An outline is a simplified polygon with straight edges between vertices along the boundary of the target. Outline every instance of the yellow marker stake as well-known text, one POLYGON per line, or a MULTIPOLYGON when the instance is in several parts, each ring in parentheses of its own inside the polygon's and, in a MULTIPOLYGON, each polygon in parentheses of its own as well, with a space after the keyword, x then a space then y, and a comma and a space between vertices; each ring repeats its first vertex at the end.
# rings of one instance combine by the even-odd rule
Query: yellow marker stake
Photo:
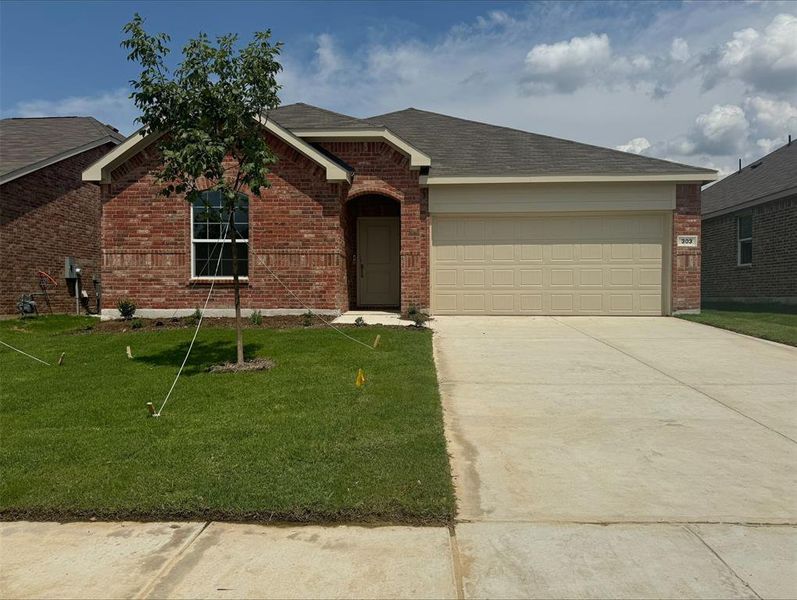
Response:
POLYGON ((373 348, 377 348, 379 344, 381 339, 381 335, 378 334, 375 339, 373 344, 373 348))
POLYGON ((366 381, 365 374, 362 368, 361 367, 358 371, 355 382, 356 387, 358 388, 362 388, 365 384, 366 381))

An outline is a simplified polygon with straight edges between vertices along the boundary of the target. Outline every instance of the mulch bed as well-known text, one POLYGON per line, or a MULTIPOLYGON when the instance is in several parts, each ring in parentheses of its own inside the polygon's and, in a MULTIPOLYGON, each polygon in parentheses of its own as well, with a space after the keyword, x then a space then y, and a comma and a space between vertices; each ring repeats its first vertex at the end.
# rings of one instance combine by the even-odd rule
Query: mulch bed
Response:
POLYGON ((269 370, 275 366, 275 362, 267 358, 257 358, 251 360, 245 361, 243 365, 239 365, 236 363, 229 362, 210 366, 207 370, 212 373, 222 373, 245 372, 269 370))
MULTIPOLYGON (((87 328, 86 331, 103 332, 151 331, 169 329, 191 329, 196 327, 196 320, 192 317, 175 317, 157 319, 135 318, 128 320, 120 320, 98 321, 87 328)), ((263 316, 259 325, 253 324, 249 318, 242 318, 242 326, 246 329, 252 329, 269 328, 273 329, 314 328, 326 327, 317 317, 312 317, 308 326, 307 321, 303 315, 284 315, 282 316, 263 316)), ((205 317, 203 321, 203 327, 228 328, 235 328, 235 319, 231 317, 205 317)))

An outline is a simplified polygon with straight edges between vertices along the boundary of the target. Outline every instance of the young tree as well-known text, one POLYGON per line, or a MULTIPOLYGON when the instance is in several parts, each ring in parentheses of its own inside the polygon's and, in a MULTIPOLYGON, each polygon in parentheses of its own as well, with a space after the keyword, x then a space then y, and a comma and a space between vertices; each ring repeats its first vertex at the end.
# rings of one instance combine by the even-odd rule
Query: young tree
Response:
POLYGON ((244 362, 240 304, 239 259, 236 240, 239 236, 235 221, 236 211, 242 209, 246 190, 257 196, 261 188, 269 186, 269 166, 278 160, 267 143, 257 119, 267 111, 279 105, 277 75, 282 68, 277 59, 283 44, 272 43, 270 30, 257 32, 245 47, 237 48, 237 35, 218 36, 213 44, 203 32, 183 46, 181 63, 172 72, 166 65, 170 39, 165 33, 150 35, 145 32, 143 19, 137 14, 123 29, 127 37, 121 44, 129 51, 128 60, 139 63, 142 69, 138 79, 131 81, 133 91, 130 96, 142 114, 138 119, 143 135, 162 134, 158 144, 163 160, 157 176, 165 196, 180 195, 193 205, 207 196, 204 192, 216 192, 222 204, 214 209, 207 204, 206 211, 217 210, 219 222, 225 223, 230 244, 236 322, 237 364, 244 362))

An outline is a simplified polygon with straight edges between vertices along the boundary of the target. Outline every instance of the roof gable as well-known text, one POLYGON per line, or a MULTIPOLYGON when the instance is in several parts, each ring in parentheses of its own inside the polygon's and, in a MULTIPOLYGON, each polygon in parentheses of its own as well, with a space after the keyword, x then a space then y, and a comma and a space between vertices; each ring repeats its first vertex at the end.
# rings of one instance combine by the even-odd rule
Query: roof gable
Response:
POLYGON ((118 131, 108 125, 104 125, 92 117, 47 117, 43 118, 13 118, 0 120, 0 183, 6 183, 12 180, 79 153, 106 143, 120 144, 125 138, 118 131))

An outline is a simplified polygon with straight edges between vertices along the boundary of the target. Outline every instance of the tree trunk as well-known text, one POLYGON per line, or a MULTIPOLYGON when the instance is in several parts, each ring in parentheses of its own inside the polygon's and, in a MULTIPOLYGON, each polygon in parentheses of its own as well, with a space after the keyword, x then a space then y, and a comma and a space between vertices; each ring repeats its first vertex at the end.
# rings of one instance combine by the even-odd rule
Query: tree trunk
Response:
POLYGON ((237 239, 237 233, 234 225, 235 205, 230 210, 229 223, 228 227, 230 240, 232 245, 231 249, 234 295, 236 337, 237 359, 237 365, 244 365, 244 358, 241 317, 240 294, 240 289, 238 269, 237 239))

